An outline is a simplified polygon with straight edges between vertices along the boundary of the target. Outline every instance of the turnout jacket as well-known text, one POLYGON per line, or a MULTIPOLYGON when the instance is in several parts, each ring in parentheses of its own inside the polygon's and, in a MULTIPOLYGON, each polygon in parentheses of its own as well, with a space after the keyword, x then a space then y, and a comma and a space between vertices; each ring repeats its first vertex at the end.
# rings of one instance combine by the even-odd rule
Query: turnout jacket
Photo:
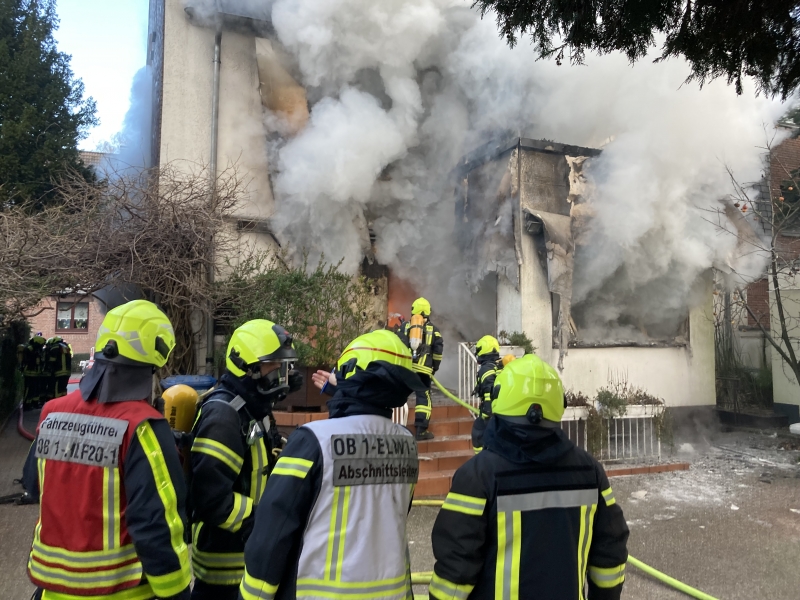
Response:
POLYGON ((494 351, 483 356, 478 357, 478 369, 476 377, 476 386, 474 394, 478 396, 481 401, 481 413, 487 417, 491 415, 491 396, 494 386, 495 380, 502 368, 497 366, 500 359, 499 354, 494 351))
MULTIPOLYGON (((422 345, 418 348, 416 358, 413 359, 412 369, 418 373, 423 375, 432 376, 438 369, 442 360, 444 344, 443 338, 438 328, 428 320, 425 321, 422 345)), ((408 337, 409 330, 411 326, 411 322, 404 322, 400 337, 410 348, 408 337)))
POLYGON ((193 439, 191 451, 190 504, 192 511, 192 565, 196 577, 211 585, 239 585, 244 573, 244 546, 253 525, 255 508, 261 500, 266 485, 271 459, 271 445, 264 433, 269 430, 269 424, 262 430, 227 376, 223 376, 221 384, 202 405, 193 428, 193 439))
POLYGON ((156 597, 165 598, 188 592, 191 576, 188 551, 184 536, 186 490, 177 452, 167 421, 144 400, 107 403, 84 400, 80 389, 45 404, 31 452, 35 453, 40 493, 40 514, 27 567, 31 582, 45 590, 43 597, 64 600, 103 598, 114 600, 146 600, 156 597))
POLYGON ((410 574, 407 551, 406 519, 418 473, 416 444, 409 431, 368 407, 355 402, 340 410, 334 408, 348 380, 344 380, 329 404, 332 418, 303 425, 292 434, 268 482, 265 494, 257 510, 255 526, 245 548, 246 571, 240 589, 240 598, 245 600, 302 599, 403 600, 411 596, 410 574))
POLYGON ((457 470, 449 493, 434 525, 432 543, 436 561, 429 593, 434 599, 559 600, 619 600, 624 579, 628 528, 602 466, 587 453, 575 446, 560 429, 513 424, 495 416, 488 421, 484 450, 457 470))

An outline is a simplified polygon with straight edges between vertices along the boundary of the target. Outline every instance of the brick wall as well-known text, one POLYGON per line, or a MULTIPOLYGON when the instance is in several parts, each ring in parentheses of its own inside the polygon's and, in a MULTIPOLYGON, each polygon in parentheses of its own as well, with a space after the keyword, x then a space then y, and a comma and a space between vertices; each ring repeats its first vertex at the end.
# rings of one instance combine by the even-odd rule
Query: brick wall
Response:
POLYGON ((101 303, 95 299, 80 299, 81 302, 85 301, 89 303, 88 327, 86 332, 77 332, 73 333, 56 331, 56 303, 60 301, 65 302, 71 302, 77 300, 73 298, 62 299, 55 297, 49 297, 44 300, 30 313, 34 315, 28 319, 32 334, 39 332, 46 338, 58 335, 71 345, 74 354, 87 354, 94 345, 97 337, 97 333, 104 316, 101 303))
POLYGON ((769 308, 769 287, 767 279, 762 279, 748 286, 747 291, 747 304, 752 311, 758 317, 758 321, 748 312, 747 319, 748 326, 752 327, 757 326, 760 322, 766 329, 770 329, 769 308))

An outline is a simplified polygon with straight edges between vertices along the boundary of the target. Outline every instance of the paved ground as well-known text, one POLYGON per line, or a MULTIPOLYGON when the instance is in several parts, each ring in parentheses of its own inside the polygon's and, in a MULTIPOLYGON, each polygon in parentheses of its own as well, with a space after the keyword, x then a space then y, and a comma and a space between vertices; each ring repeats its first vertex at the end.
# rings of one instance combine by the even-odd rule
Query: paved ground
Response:
MULTIPOLYGON (((38 516, 38 505, 20 506, 5 504, 0 506, 0 571, 3 575, 0 579, 0 600, 29 600, 34 590, 27 577, 26 566, 34 529, 38 516)), ((21 486, 13 483, 14 479, 19 478, 30 443, 17 434, 15 423, 10 420, 0 432, 0 496, 21 492, 21 486)), ((39 411, 25 414, 26 427, 30 430, 35 429, 39 411)))
MULTIPOLYGON (((638 559, 717 598, 727 600, 751 600, 758 597, 776 600, 796 600, 800 595, 800 470, 797 463, 800 440, 766 436, 757 431, 709 434, 675 456, 693 463, 690 470, 654 475, 614 478, 611 482, 630 527, 629 552, 638 559), (794 449, 782 450, 780 444, 794 449)), ((417 507, 411 510, 410 529, 413 571, 430 570, 433 559, 429 542, 431 530, 438 508, 417 507)), ((622 598, 633 600, 667 600, 687 597, 653 580, 630 566, 622 598)))
MULTIPOLYGON (((800 595, 800 465, 800 440, 758 432, 737 431, 699 435, 690 446, 679 445, 675 457, 693 463, 689 471, 612 479, 612 486, 631 529, 629 553, 658 569, 723 600, 750 600, 758 597, 773 600, 796 600, 800 595)), ((0 600, 28 600, 33 590, 24 571, 37 511, 35 506, 0 505, 0 600)), ((0 434, 0 496, 21 490, 11 481, 19 476, 28 446, 10 422, 0 434)), ((438 508, 418 507, 412 509, 409 523, 413 571, 431 571, 433 561, 430 545, 430 533, 438 508)), ((629 567, 623 598, 629 600, 671 600, 685 597, 629 567)), ((35 414, 27 417, 35 422, 35 414)))

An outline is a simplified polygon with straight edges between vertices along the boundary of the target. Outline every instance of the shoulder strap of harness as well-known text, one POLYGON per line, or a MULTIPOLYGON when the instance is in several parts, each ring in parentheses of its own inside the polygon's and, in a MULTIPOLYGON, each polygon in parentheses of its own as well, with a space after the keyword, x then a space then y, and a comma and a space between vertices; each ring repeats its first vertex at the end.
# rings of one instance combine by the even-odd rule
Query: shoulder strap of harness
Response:
POLYGON ((239 395, 235 395, 231 392, 220 388, 216 390, 205 400, 204 405, 213 402, 219 402, 228 405, 237 412, 245 406, 245 400, 239 395), (226 400, 221 398, 222 395, 231 398, 226 400))

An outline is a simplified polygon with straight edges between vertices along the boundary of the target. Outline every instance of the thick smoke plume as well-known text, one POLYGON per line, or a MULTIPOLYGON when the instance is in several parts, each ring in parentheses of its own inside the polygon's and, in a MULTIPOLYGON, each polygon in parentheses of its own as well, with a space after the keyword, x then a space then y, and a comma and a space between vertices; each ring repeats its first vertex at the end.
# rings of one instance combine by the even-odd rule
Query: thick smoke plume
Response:
MULTIPOLYGON (((353 273, 370 251, 368 226, 376 232, 376 257, 433 301, 434 309, 472 340, 495 327, 491 293, 483 304, 466 283, 483 265, 463 264, 454 237, 453 169, 461 156, 491 139, 520 135, 592 147, 604 146, 602 155, 587 166, 594 219, 587 248, 576 267, 574 303, 592 299, 588 317, 602 335, 619 326, 620 308, 641 315, 646 327, 655 313, 678 319, 695 302, 698 279, 713 265, 732 262, 737 240, 706 221, 731 189, 726 164, 743 183, 761 178, 763 147, 782 108, 780 104, 754 95, 752 85, 741 97, 719 80, 703 87, 682 84, 690 69, 680 59, 657 64, 645 61, 631 67, 623 56, 588 57, 586 67, 558 66, 552 61, 536 61, 531 47, 524 43, 512 50, 499 38, 491 15, 483 21, 461 0, 273 0, 271 18, 278 39, 294 62, 297 78, 309 91, 311 114, 308 125, 294 137, 278 144, 274 183, 276 202, 274 221, 279 236, 333 260, 343 256, 345 267, 353 273)), ((757 276, 760 261, 749 261, 742 276, 757 276)), ((499 210, 495 228, 508 228, 508 213, 499 210)))

